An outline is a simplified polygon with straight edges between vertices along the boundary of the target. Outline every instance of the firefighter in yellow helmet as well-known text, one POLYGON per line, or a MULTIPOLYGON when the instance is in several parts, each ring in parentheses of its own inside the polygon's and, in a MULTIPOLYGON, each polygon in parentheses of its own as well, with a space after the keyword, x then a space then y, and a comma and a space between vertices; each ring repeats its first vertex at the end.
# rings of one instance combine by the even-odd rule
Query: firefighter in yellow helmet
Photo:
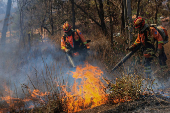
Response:
POLYGON ((69 53, 71 49, 72 50, 81 52, 81 54, 86 54, 86 51, 82 51, 85 47, 88 51, 90 48, 90 47, 83 35, 80 30, 76 29, 77 30, 70 29, 72 28, 68 23, 69 22, 64 23, 63 28, 63 29, 65 33, 62 37, 61 40, 61 48, 64 52, 69 53))
MULTIPOLYGON (((139 17, 137 18, 136 18, 134 22, 135 28, 139 30, 138 36, 136 40, 133 45, 127 48, 126 50, 132 50, 140 44, 142 45, 142 49, 144 57, 144 72, 148 75, 150 75, 152 71, 151 70, 151 61, 155 55, 156 53, 156 49, 159 55, 158 58, 159 56, 159 63, 162 69, 168 68, 167 67, 166 62, 167 58, 165 53, 164 50, 163 45, 164 45, 162 36, 160 34, 155 28, 156 27, 152 27, 146 24, 145 25, 145 20, 143 18, 139 17), (155 41, 157 41, 157 47, 154 46, 155 41)), ((167 36, 167 33, 166 34, 167 36)))

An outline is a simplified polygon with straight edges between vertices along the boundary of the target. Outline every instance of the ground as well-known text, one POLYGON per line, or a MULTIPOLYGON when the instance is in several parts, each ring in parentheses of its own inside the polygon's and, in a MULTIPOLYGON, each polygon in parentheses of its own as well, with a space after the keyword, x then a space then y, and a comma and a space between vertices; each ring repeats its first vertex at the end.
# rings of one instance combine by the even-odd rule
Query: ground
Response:
POLYGON ((169 113, 170 111, 170 100, 166 98, 161 96, 162 95, 146 95, 142 97, 140 98, 142 99, 131 102, 127 102, 113 105, 109 104, 96 107, 92 109, 86 110, 79 112, 80 113, 128 113, 126 112, 131 113, 169 113))
MULTIPOLYGON (((158 93, 155 93, 144 95, 143 94, 139 100, 137 100, 129 102, 122 103, 116 104, 109 104, 98 106, 94 108, 78 112, 81 113, 126 113, 124 112, 133 113, 170 113, 170 90, 169 79, 166 78, 161 80, 161 81, 166 84, 164 85, 167 86, 163 89, 161 90, 163 91, 162 94, 158 93), (165 81, 166 79, 166 83, 165 81)), ((170 70, 170 42, 164 45, 166 56, 167 54, 167 59, 168 70, 170 70)), ((168 29, 168 33, 170 37, 170 29, 168 29)), ((170 73, 167 73, 169 74, 166 74, 169 78, 170 74, 170 73)))

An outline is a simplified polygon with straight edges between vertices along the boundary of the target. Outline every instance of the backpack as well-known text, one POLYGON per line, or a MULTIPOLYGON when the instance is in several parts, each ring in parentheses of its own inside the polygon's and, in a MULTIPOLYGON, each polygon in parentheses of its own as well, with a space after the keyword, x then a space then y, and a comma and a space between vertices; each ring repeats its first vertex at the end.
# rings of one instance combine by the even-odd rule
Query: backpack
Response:
POLYGON ((157 26, 156 24, 152 24, 149 26, 153 27, 159 32, 163 39, 164 44, 168 43, 168 37, 169 39, 167 32, 167 31, 164 27, 160 26, 157 26))
MULTIPOLYGON (((74 45, 74 48, 78 48, 80 43, 82 43, 82 42, 76 28, 74 31, 72 28, 72 33, 74 45), (77 35, 78 35, 79 39, 80 40, 76 41, 75 42, 74 35, 75 31, 77 35)), ((65 33, 63 37, 64 37, 64 41, 66 41, 66 37, 69 36, 65 33)), ((68 48, 73 48, 69 45, 71 44, 66 43, 66 44, 68 48)))

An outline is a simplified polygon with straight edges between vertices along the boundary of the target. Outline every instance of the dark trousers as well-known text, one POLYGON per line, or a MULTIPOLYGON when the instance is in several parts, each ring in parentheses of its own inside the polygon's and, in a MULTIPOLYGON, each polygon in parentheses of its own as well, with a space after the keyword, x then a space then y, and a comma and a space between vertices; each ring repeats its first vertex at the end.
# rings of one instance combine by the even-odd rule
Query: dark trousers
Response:
POLYGON ((159 55, 159 63, 162 69, 163 68, 166 66, 167 66, 166 63, 167 57, 164 51, 164 47, 162 52, 163 53, 159 55))
POLYGON ((146 75, 150 75, 152 71, 151 68, 151 62, 153 58, 148 58, 144 57, 144 71, 146 75))
MULTIPOLYGON (((145 74, 150 75, 152 71, 151 68, 151 62, 153 58, 153 56, 152 54, 149 58, 145 57, 144 58, 144 70, 145 74)), ((163 69, 167 67, 166 62, 167 58, 165 52, 164 53, 164 49, 163 47, 162 54, 161 53, 158 57, 159 63, 161 67, 161 69, 163 69)), ((144 50, 144 54, 147 54, 148 51, 146 50, 144 50)))

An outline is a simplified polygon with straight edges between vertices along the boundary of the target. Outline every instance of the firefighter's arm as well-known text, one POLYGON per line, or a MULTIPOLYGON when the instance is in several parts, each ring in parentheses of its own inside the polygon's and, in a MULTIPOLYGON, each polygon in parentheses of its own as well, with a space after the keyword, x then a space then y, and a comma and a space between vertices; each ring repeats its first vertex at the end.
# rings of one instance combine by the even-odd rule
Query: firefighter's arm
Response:
POLYGON ((144 35, 142 34, 138 34, 138 36, 133 45, 131 46, 135 48, 137 45, 141 43, 140 39, 141 35, 144 35))
POLYGON ((138 34, 138 36, 134 43, 129 47, 125 49, 127 50, 131 50, 130 51, 134 50, 137 45, 140 44, 140 34, 138 34))
POLYGON ((62 37, 61 40, 61 50, 65 51, 66 52, 67 51, 66 44, 65 45, 64 37, 62 37))
POLYGON ((86 45, 87 49, 90 49, 90 47, 86 40, 80 31, 77 29, 77 32, 80 38, 84 45, 86 45))
POLYGON ((140 38, 141 34, 138 34, 137 38, 133 44, 133 45, 128 48, 131 48, 132 51, 137 45, 141 43, 140 38))

